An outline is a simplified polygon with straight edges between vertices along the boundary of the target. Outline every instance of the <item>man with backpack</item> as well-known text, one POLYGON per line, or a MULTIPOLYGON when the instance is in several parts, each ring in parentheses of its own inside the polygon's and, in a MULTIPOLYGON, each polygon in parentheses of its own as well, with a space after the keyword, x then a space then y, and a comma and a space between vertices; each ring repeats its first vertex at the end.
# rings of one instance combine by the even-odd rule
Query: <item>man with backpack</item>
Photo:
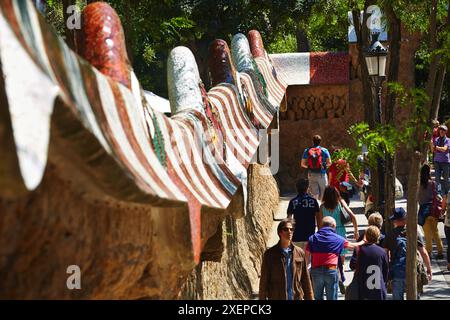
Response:
POLYGON ((321 138, 318 134, 313 137, 313 146, 305 149, 301 161, 301 168, 305 168, 308 169, 308 177, 310 184, 310 191, 313 197, 319 200, 321 200, 323 196, 324 189, 328 184, 327 173, 327 169, 331 164, 331 160, 329 152, 326 148, 320 146, 321 138))
MULTIPOLYGON (((392 292, 394 300, 403 300, 406 287, 406 252, 407 247, 406 224, 406 211, 402 208, 396 208, 393 215, 389 218, 393 223, 393 235, 391 239, 386 239, 385 243, 386 247, 390 252, 391 261, 390 264, 390 277, 392 280, 392 292)), ((418 232, 418 238, 417 249, 419 253, 417 261, 418 273, 418 299, 419 297, 419 293, 422 293, 422 286, 432 279, 432 273, 430 261, 428 254, 424 247, 424 242, 422 234, 418 232), (424 275, 423 262, 426 267, 426 275, 424 275)))

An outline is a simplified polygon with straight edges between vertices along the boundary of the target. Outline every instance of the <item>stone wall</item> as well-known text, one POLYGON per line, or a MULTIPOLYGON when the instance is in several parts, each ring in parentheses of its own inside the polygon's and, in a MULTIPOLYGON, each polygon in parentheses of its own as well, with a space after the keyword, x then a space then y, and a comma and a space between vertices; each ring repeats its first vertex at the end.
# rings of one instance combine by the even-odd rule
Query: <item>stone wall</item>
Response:
POLYGON ((280 170, 277 175, 281 193, 294 192, 297 179, 306 175, 306 171, 300 169, 299 161, 305 148, 311 145, 313 135, 318 134, 322 137, 322 145, 327 148, 334 146, 346 147, 352 145, 352 139, 344 133, 350 125, 362 119, 363 115, 362 109, 349 104, 349 85, 318 85, 316 86, 289 86, 287 93, 287 112, 280 114, 280 170))
POLYGON ((155 208, 111 201, 91 201, 86 194, 73 186, 72 181, 62 178, 59 170, 49 164, 43 182, 35 192, 21 199, 10 201, 0 198, 0 241, 2 245, 0 260, 0 297, 10 299, 113 299, 172 298, 177 296, 182 279, 180 275, 188 273, 193 266, 185 261, 192 261, 189 235, 184 226, 189 225, 188 215, 176 208, 155 208), (66 286, 66 281, 69 276, 66 272, 68 265, 78 265, 81 270, 81 290, 69 290, 66 286), (156 253, 165 258, 155 258, 156 253))
POLYGON ((250 169, 248 214, 243 219, 243 209, 242 192, 236 194, 227 211, 207 210, 202 211, 202 224, 203 262, 196 268, 193 264, 187 208, 183 206, 166 208, 137 205, 105 199, 98 201, 91 198, 90 193, 79 189, 79 183, 67 178, 67 172, 79 177, 80 173, 67 164, 63 168, 49 163, 42 183, 36 191, 20 199, 9 200, 0 197, 0 282, 0 298, 6 299, 175 299, 180 297, 180 292, 189 275, 188 283, 192 283, 192 275, 197 275, 200 280, 192 290, 184 290, 183 297, 202 298, 226 298, 233 299, 249 297, 257 288, 260 261, 265 245, 265 240, 272 222, 272 213, 278 202, 278 191, 272 176, 262 176, 257 173, 261 166, 255 165, 250 169), (81 270, 81 290, 69 290, 65 284, 69 276, 66 272, 69 265, 78 265, 81 270))

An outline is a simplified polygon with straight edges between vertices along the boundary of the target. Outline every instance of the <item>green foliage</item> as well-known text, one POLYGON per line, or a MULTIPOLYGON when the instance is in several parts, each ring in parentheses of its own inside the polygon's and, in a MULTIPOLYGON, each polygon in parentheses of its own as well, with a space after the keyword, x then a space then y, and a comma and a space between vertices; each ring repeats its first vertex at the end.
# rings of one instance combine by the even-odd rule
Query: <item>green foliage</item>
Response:
POLYGON ((64 23, 63 12, 62 3, 59 1, 48 1, 47 4, 46 18, 49 23, 55 28, 59 35, 63 36, 64 34, 64 30, 65 26, 64 23))
POLYGON ((277 39, 269 44, 266 49, 270 52, 273 53, 281 53, 296 52, 297 48, 297 44, 295 36, 291 34, 285 35, 287 36, 277 38, 277 39))
POLYGON ((359 172, 361 172, 366 164, 361 157, 361 154, 360 149, 344 148, 334 152, 331 156, 333 162, 338 161, 336 160, 342 159, 346 160, 349 165, 352 172, 355 177, 359 177, 359 172))
POLYGON ((384 157, 384 154, 391 156, 394 154, 397 145, 400 139, 400 135, 398 131, 395 127, 388 125, 377 125, 374 129, 370 129, 368 123, 362 122, 351 126, 348 131, 356 143, 359 151, 364 144, 367 148, 368 154, 368 162, 371 167, 375 167, 377 159, 380 157, 384 157))
POLYGON ((162 22, 160 26, 162 34, 171 38, 181 40, 183 37, 183 33, 186 32, 192 31, 196 24, 191 20, 185 17, 174 17, 166 21, 162 22))
POLYGON ((149 44, 145 45, 143 55, 144 60, 148 66, 149 65, 150 65, 156 61, 156 53, 154 49, 149 45, 147 45, 149 44))
MULTIPOLYGON (((118 13, 122 21, 133 67, 144 88, 148 89, 162 96, 167 96, 166 62, 170 50, 177 46, 183 45, 189 47, 196 57, 204 82, 208 83, 205 75, 208 47, 211 41, 220 38, 230 42, 233 35, 239 32, 246 33, 254 28, 261 32, 268 53, 295 52, 297 47, 296 32, 300 29, 304 30, 310 42, 311 50, 325 51, 332 50, 347 50, 347 0, 191 0, 137 1, 109 0, 108 2, 118 13)), ((55 26, 60 35, 64 35, 63 9, 61 0, 48 0, 47 20, 55 26)), ((80 9, 86 5, 86 1, 78 0, 77 4, 80 9)))
MULTIPOLYGON (((422 33, 423 37, 423 41, 421 41, 419 49, 415 55, 416 76, 416 87, 425 87, 428 77, 429 67, 434 55, 438 54, 442 54, 444 63, 448 63, 450 58, 450 31, 445 25, 448 12, 447 13, 448 0, 438 0, 437 15, 437 32, 438 30, 437 41, 438 49, 433 51, 430 48, 430 43, 431 38, 428 34, 430 26, 430 19, 431 1, 413 0, 385 0, 382 2, 389 2, 393 7, 395 12, 401 20, 403 26, 411 33, 416 32, 422 33)), ((441 98, 439 117, 441 121, 446 118, 450 117, 450 83, 448 77, 446 77, 441 98)))
POLYGON ((311 15, 306 19, 304 26, 307 32, 308 38, 310 41, 311 51, 348 51, 348 35, 348 12, 349 8, 347 0, 334 0, 332 1, 316 1, 315 5, 311 7, 311 15))
POLYGON ((402 22, 402 23, 409 31, 414 32, 418 31, 421 32, 427 32, 429 25, 429 19, 430 1, 416 0, 386 0, 383 2, 390 2, 396 14, 402 22))
POLYGON ((361 149, 364 145, 367 149, 368 153, 365 161, 371 168, 375 168, 379 157, 389 156, 393 156, 396 150, 400 148, 406 148, 414 150, 418 149, 420 145, 429 142, 424 133, 432 131, 431 124, 428 122, 429 116, 424 108, 429 98, 424 89, 420 88, 413 88, 408 91, 399 83, 392 82, 387 84, 389 89, 397 95, 399 105, 403 108, 411 108, 410 117, 398 126, 386 125, 378 125, 372 130, 367 123, 363 122, 355 124, 349 128, 348 132, 355 142, 357 148, 351 149, 344 149, 341 154, 336 155, 348 160, 352 168, 359 170, 363 164, 358 158, 361 149), (417 132, 422 133, 417 137, 417 132))

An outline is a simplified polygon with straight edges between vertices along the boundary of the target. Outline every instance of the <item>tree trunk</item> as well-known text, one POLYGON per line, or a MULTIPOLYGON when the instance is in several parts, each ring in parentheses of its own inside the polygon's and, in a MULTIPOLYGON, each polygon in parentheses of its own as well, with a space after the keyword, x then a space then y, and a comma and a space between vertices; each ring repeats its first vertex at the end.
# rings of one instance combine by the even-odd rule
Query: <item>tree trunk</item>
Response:
POLYGON ((123 26, 126 45, 127 54, 130 62, 131 67, 133 64, 134 59, 132 47, 132 35, 133 17, 132 12, 136 11, 137 2, 133 1, 125 1, 124 8, 125 8, 124 13, 124 20, 122 24, 123 26))
MULTIPOLYGON (((371 85, 369 79, 368 71, 366 63, 364 56, 364 50, 368 47, 369 43, 369 35, 366 24, 367 20, 367 14, 364 14, 362 24, 360 18, 360 13, 359 9, 353 9, 352 12, 354 26, 357 39, 358 59, 361 65, 361 72, 363 92, 364 120, 369 124, 370 128, 374 128, 374 108, 373 95, 371 85)), ((366 2, 365 9, 370 5, 366 2)))
POLYGON ((388 218, 391 215, 395 208, 395 182, 396 172, 395 168, 396 164, 396 158, 395 153, 393 157, 387 156, 386 159, 386 169, 385 182, 386 200, 384 216, 386 222, 385 229, 385 233, 386 237, 390 238, 392 234, 392 224, 388 218))
POLYGON ((64 23, 65 39, 67 44, 70 48, 76 52, 77 51, 76 42, 76 29, 69 29, 67 25, 67 23, 70 18, 70 16, 67 10, 69 7, 76 4, 76 0, 64 0, 62 1, 63 5, 63 13, 64 23))
MULTIPOLYGON (((437 118, 440 106, 440 102, 444 83, 446 74, 447 65, 447 61, 443 61, 442 56, 439 61, 439 65, 437 78, 435 86, 435 89, 433 97, 433 101, 430 112, 430 124, 432 120, 437 118)), ((450 0, 449 0, 447 4, 447 15, 444 30, 448 30, 450 23, 450 0)), ((437 33, 436 38, 437 40, 437 33)))
MULTIPOLYGON (((401 21, 396 15, 391 5, 387 4, 385 7, 385 11, 387 18, 389 22, 389 31, 388 35, 389 41, 389 52, 388 77, 387 82, 398 82, 398 78, 400 61, 401 31, 401 21)), ((397 96, 392 92, 388 89, 385 108, 386 119, 386 123, 394 125, 396 111, 396 100, 397 96)))
MULTIPOLYGON (((358 52, 358 59, 361 66, 361 77, 363 93, 362 92, 364 111, 364 121, 368 123, 369 127, 373 129, 375 126, 375 103, 373 98, 376 93, 373 90, 369 76, 366 62, 364 56, 364 51, 370 46, 369 32, 367 25, 368 14, 366 12, 367 8, 376 2, 372 0, 365 0, 363 19, 361 24, 360 11, 358 7, 351 7, 352 11, 353 21, 357 42, 356 44, 358 52)), ((377 167, 371 167, 371 179, 372 193, 375 201, 374 206, 377 211, 378 209, 378 199, 380 199, 377 167)))
POLYGON ((431 110, 431 120, 436 119, 437 119, 438 115, 438 112, 440 108, 440 103, 446 72, 446 64, 441 61, 441 63, 438 69, 437 75, 436 86, 434 92, 432 109, 431 110))
MULTIPOLYGON (((416 267, 417 259, 416 255, 417 249, 417 201, 420 177, 421 158, 423 154, 427 152, 428 144, 423 138, 423 132, 418 124, 415 131, 417 139, 417 145, 420 151, 414 152, 413 156, 408 185, 408 194, 407 243, 407 272, 406 277, 407 299, 412 300, 417 299, 417 271, 416 267)), ((431 126, 431 121, 437 117, 439 110, 442 88, 446 72, 446 66, 442 61, 442 54, 434 54, 432 60, 426 86, 426 92, 430 98, 425 105, 425 109, 428 113, 428 121, 431 126)), ((437 0, 432 0, 430 16, 430 28, 429 30, 430 48, 433 53, 438 47, 438 40, 436 16, 437 16, 437 0)), ((449 5, 447 14, 446 29, 449 25, 450 11, 449 5)))
MULTIPOLYGON (((387 82, 398 82, 400 59, 401 29, 401 21, 396 15, 391 4, 386 4, 384 11, 388 20, 389 26, 389 31, 388 35, 389 43, 389 54, 388 75, 387 82)), ((395 190, 396 168, 396 156, 395 154, 391 157, 387 155, 386 162, 385 188, 386 194, 386 203, 384 215, 388 222, 385 228, 386 236, 390 238, 392 231, 392 225, 388 219, 395 207, 395 190)), ((396 102, 397 96, 388 89, 385 106, 386 123, 395 126, 396 102)))
POLYGON ((417 271, 416 267, 417 261, 417 203, 420 176, 420 167, 421 153, 416 151, 412 152, 412 161, 408 183, 407 223, 407 250, 406 273, 406 298, 409 300, 417 300, 417 271))
MULTIPOLYGON (((426 104, 425 108, 430 111, 429 118, 430 116, 430 122, 435 113, 432 110, 434 91, 436 84, 439 62, 441 59, 441 54, 436 54, 432 56, 432 60, 430 66, 426 87, 426 93, 430 98, 426 104)), ((430 24, 429 37, 430 41, 429 45, 430 47, 430 51, 433 52, 437 47, 437 11, 437 0, 432 0, 432 3, 430 15, 430 24)))
POLYGON ((76 4, 76 0, 63 0, 63 6, 64 28, 64 35, 66 38, 66 42, 69 47, 70 48, 74 51, 77 52, 76 37, 76 32, 77 32, 76 28, 70 29, 67 27, 67 23, 71 17, 69 16, 74 13, 73 12, 69 14, 66 10, 71 6, 77 5, 76 4))
POLYGON ((297 52, 310 52, 310 46, 305 30, 301 26, 297 25, 296 37, 297 45, 297 52))

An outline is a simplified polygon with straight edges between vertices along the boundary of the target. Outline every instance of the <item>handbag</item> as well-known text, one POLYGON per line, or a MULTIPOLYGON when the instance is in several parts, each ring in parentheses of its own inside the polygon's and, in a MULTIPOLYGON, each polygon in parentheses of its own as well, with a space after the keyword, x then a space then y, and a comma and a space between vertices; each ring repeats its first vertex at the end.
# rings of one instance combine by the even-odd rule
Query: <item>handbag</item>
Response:
POLYGON ((423 286, 428 285, 429 283, 428 276, 425 270, 424 264, 421 256, 417 250, 417 285, 418 291, 419 293, 423 293, 423 286))
POLYGON ((339 204, 340 206, 340 218, 342 225, 346 225, 352 222, 351 217, 349 213, 339 204))
POLYGON ((345 296, 345 300, 359 300, 359 288, 358 279, 359 259, 359 251, 358 253, 355 271, 351 282, 346 288, 345 296))
POLYGON ((359 288, 356 274, 354 274, 354 276, 351 282, 346 288, 345 296, 345 300, 359 300, 359 288))
POLYGON ((339 190, 341 193, 343 192, 348 194, 351 199, 356 193, 355 187, 350 183, 345 181, 344 181, 339 184, 339 190))
POLYGON ((431 203, 427 203, 420 205, 420 206, 418 214, 418 224, 422 227, 425 223, 427 217, 430 216, 431 209, 432 207, 432 203, 430 202, 431 203))
POLYGON ((391 279, 387 281, 386 286, 387 292, 388 294, 392 294, 392 279, 391 279))
POLYGON ((431 216, 432 216, 438 220, 439 222, 443 222, 445 218, 445 210, 443 210, 442 205, 442 198, 436 191, 436 185, 433 181, 433 198, 432 203, 431 216))

